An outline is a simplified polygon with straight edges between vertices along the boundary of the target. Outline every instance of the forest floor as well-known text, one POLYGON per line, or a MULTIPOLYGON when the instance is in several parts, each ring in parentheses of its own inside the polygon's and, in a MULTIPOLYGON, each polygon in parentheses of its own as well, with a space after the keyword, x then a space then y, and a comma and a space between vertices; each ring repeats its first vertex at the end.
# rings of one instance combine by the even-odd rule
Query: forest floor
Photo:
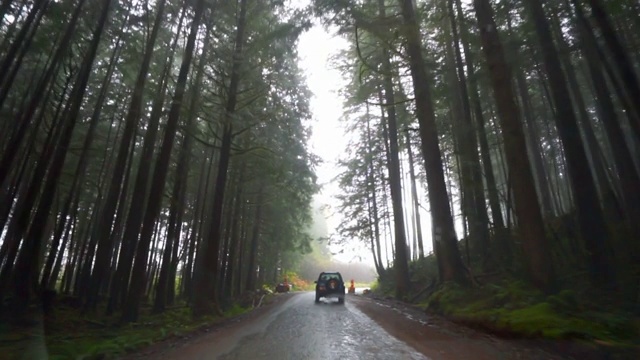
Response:
MULTIPOLYGON (((496 326, 496 319, 481 317, 465 317, 458 315, 448 315, 427 309, 424 304, 415 304, 399 301, 389 296, 381 296, 381 294, 372 293, 367 296, 374 302, 383 306, 397 309, 415 319, 426 319, 430 325, 437 327, 439 331, 452 335, 456 342, 456 347, 466 347, 472 350, 474 342, 487 345, 507 344, 504 349, 506 358, 530 358, 523 354, 528 354, 537 359, 539 355, 532 355, 535 350, 548 353, 547 359, 555 358, 553 354, 565 359, 595 360, 600 359, 620 360, 625 359, 640 359, 640 344, 634 344, 632 340, 627 341, 607 342, 594 339, 588 339, 582 336, 546 337, 540 333, 529 333, 521 332, 519 327, 496 326), (510 348, 516 349, 514 354, 507 352, 510 348), (459 340, 463 338, 469 340, 467 344, 459 340)), ((417 331, 412 331, 405 325, 386 329, 391 332, 404 332, 408 334, 405 338, 416 337, 417 331)), ((376 307, 362 308, 367 315, 375 317, 376 307)), ((524 327, 535 328, 539 324, 529 321, 524 327)), ((552 325, 549 329, 558 330, 558 325, 552 325)), ((425 343, 424 339, 415 343, 425 343)))
MULTIPOLYGON (((431 316, 439 317, 468 328, 505 339, 530 341, 577 359, 640 359, 640 317, 634 312, 620 310, 612 299, 608 305, 598 304, 570 290, 565 290, 553 295, 545 296, 520 281, 503 279, 470 287, 464 287, 451 283, 431 287, 420 296, 413 295, 413 304, 405 303, 431 316)), ((388 283, 381 286, 371 294, 375 298, 396 301, 391 297, 393 285, 388 283)))
POLYGON ((118 358, 126 354, 145 348, 149 348, 157 344, 175 344, 208 332, 220 326, 254 316, 275 304, 287 298, 288 294, 274 294, 265 296, 259 305, 252 309, 234 306, 221 316, 216 317, 212 316, 195 319, 191 316, 190 308, 183 306, 169 308, 162 314, 152 315, 149 307, 142 307, 140 319, 137 323, 121 324, 117 316, 108 317, 103 315, 81 315, 78 309, 61 304, 55 308, 52 315, 44 316, 41 311, 31 311, 28 318, 19 323, 0 321, 0 359, 103 359, 118 358))
MULTIPOLYGON (((559 290, 552 294, 544 294, 528 283, 505 271, 496 271, 474 276, 474 285, 463 286, 452 283, 437 284, 437 263, 432 255, 410 264, 411 291, 406 297, 406 306, 414 306, 429 315, 443 318, 456 324, 505 339, 529 340, 552 344, 578 344, 578 349, 583 348, 588 352, 596 351, 602 354, 604 359, 640 359, 640 313, 637 301, 630 297, 636 292, 626 288, 617 292, 594 289, 582 273, 566 274, 558 286, 559 290)), ((395 302, 395 277, 391 269, 373 287, 371 296, 395 302)))

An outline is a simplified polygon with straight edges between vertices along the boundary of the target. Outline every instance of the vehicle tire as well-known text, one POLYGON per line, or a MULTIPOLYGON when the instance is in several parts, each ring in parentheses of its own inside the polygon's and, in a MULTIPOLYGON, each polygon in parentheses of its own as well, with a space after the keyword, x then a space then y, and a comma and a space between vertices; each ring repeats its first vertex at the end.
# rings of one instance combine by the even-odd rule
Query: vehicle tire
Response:
POLYGON ((344 304, 345 300, 344 297, 339 297, 338 299, 338 303, 340 304, 344 304))
POLYGON ((315 297, 315 303, 319 303, 320 301, 320 297, 317 293, 315 297))

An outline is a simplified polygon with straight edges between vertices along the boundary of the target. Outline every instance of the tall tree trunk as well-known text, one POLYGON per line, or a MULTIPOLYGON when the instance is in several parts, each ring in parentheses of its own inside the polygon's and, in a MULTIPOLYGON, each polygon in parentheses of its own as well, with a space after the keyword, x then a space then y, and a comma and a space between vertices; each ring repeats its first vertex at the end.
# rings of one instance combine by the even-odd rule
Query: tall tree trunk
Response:
MULTIPOLYGON (((18 195, 8 227, 4 236, 3 246, 1 250, 4 264, 0 273, 0 293, 9 285, 9 280, 19 247, 28 228, 32 211, 36 207, 42 184, 42 180, 46 175, 47 169, 55 152, 56 140, 59 139, 65 123, 64 117, 67 113, 69 103, 64 101, 71 95, 66 92, 72 87, 72 75, 70 74, 66 79, 53 114, 52 125, 46 135, 37 161, 32 153, 35 146, 36 132, 32 132, 24 153, 24 162, 18 172, 16 180, 26 179, 27 174, 29 179, 18 191, 18 182, 14 186, 18 195), (25 173, 27 169, 29 173, 25 173)), ((34 122, 34 127, 37 128, 44 120, 44 111, 41 109, 34 122)), ((53 93, 53 86, 49 86, 43 101, 46 104, 53 93)), ((7 210, 11 209, 13 199, 6 199, 10 202, 7 210)), ((9 147, 4 151, 11 151, 9 147)), ((8 220, 7 216, 3 221, 8 220)))
POLYGON ((473 0, 484 52, 487 59, 490 77, 496 100, 508 166, 510 180, 515 202, 515 209, 517 214, 526 268, 530 279, 536 286, 545 291, 552 291, 554 287, 554 271, 551 261, 550 250, 545 232, 527 153, 522 125, 519 115, 511 80, 511 71, 506 59, 493 16, 493 12, 489 0, 473 0))
POLYGON ((160 271, 154 304, 154 311, 159 313, 164 311, 167 298, 167 286, 173 248, 177 248, 179 242, 182 225, 186 187, 186 182, 189 170, 189 163, 192 141, 190 132, 194 130, 193 125, 198 113, 197 108, 200 98, 200 91, 204 70, 204 66, 209 46, 210 32, 208 28, 203 45, 203 51, 198 66, 191 94, 190 111, 185 126, 187 130, 184 136, 182 147, 180 151, 173 190, 170 208, 168 235, 163 255, 162 266, 160 271))
MULTIPOLYGON (((2 108, 15 78, 22 64, 22 59, 29 48, 34 35, 50 3, 50 0, 35 0, 20 30, 14 39, 11 45, 7 51, 3 60, 0 66, 0 108, 2 108)), ((9 0, 4 2, 10 3, 9 0)), ((2 4, 3 9, 5 4, 2 4)), ((2 15, 0 19, 4 18, 2 15)))
POLYGON ((378 276, 382 276, 383 270, 382 266, 378 260, 377 255, 376 257, 377 249, 375 243, 375 235, 376 237, 374 220, 372 203, 371 194, 368 193, 365 200, 367 208, 366 207, 367 212, 368 228, 368 237, 370 249, 374 264, 374 268, 378 276))
MULTIPOLYGON (((30 159, 30 150, 35 145, 35 132, 31 137, 28 148, 25 152, 25 162, 19 171, 16 181, 23 178, 30 179, 22 185, 16 183, 14 192, 18 195, 17 200, 6 198, 9 202, 6 211, 6 217, 3 221, 9 220, 9 213, 14 202, 13 213, 4 235, 3 244, 0 250, 0 261, 3 265, 0 270, 0 293, 9 286, 10 278, 15 260, 21 243, 28 228, 32 209, 37 206, 38 197, 42 184, 42 180, 46 175, 47 168, 55 151, 55 142, 63 128, 64 121, 59 120, 68 90, 71 84, 71 75, 66 80, 53 117, 53 125, 47 134, 38 159, 33 166, 27 163, 30 159)), ((42 113, 36 120, 36 124, 42 123, 44 117, 42 113)), ((52 91, 50 88, 45 98, 47 100, 52 91)))
POLYGON ((565 75, 560 63, 553 41, 552 35, 540 0, 527 0, 528 9, 542 48, 545 69, 551 86, 551 92, 555 105, 557 127, 565 152, 569 176, 573 191, 578 220, 586 249, 590 257, 588 267, 593 284, 614 284, 615 279, 614 270, 610 262, 606 243, 609 236, 604 220, 603 214, 597 199, 594 181, 588 166, 588 162, 582 142, 565 79, 565 75))
MULTIPOLYGON (((627 146, 622 128, 609 92, 605 78, 602 73, 602 67, 597 54, 595 40, 585 28, 587 24, 579 20, 584 18, 581 13, 581 9, 577 8, 579 23, 580 40, 584 51, 584 56, 589 68, 589 73, 595 89, 600 115, 612 152, 624 196, 620 197, 623 203, 628 224, 632 230, 632 238, 640 239, 640 226, 637 221, 640 217, 640 178, 634 165, 632 155, 627 146)), ((635 248, 634 255, 637 250, 637 245, 631 244, 635 248)))
MULTIPOLYGON (((243 272, 245 268, 242 261, 243 253, 246 253, 247 245, 247 236, 249 224, 247 213, 250 207, 248 197, 246 193, 247 175, 247 164, 244 160, 240 160, 239 168, 235 173, 233 184, 235 184, 233 191, 234 195, 234 200, 228 212, 229 216, 229 246, 227 260, 227 267, 225 275, 224 291, 227 302, 231 299, 241 294, 243 290, 242 286, 244 282, 243 272)), ((250 134, 246 133, 242 140, 241 147, 248 148, 250 144, 251 138, 250 134)))
POLYGON ((62 132, 52 158, 52 162, 43 187, 41 198, 32 220, 32 226, 27 234, 22 248, 14 269, 14 285, 16 294, 22 306, 27 306, 31 291, 37 288, 41 247, 44 241, 45 227, 68 150, 87 86, 93 64, 108 15, 111 0, 103 0, 100 18, 93 33, 89 48, 84 58, 67 108, 63 117, 62 132))
POLYGON ((519 92, 523 109, 522 113, 525 121, 526 127, 525 134, 529 148, 535 171, 533 171, 538 187, 537 187, 542 207, 543 214, 549 216, 553 214, 553 207, 551 203, 551 196, 549 190, 548 180, 540 147, 540 142, 537 136, 538 132, 534 117, 534 112, 531 105, 531 101, 528 89, 522 72, 516 70, 516 82, 519 92))
POLYGON ((260 238, 260 230, 262 218, 264 191, 264 185, 261 184, 257 194, 255 206, 255 212, 249 252, 249 257, 247 267, 247 277, 245 285, 245 291, 254 291, 256 286, 256 260, 258 249, 258 242, 260 238))
POLYGON ((200 233, 199 229, 201 224, 204 211, 204 207, 207 190, 209 182, 209 178, 213 156, 207 158, 205 154, 200 169, 200 177, 198 183, 198 188, 196 201, 194 205, 195 209, 195 212, 192 223, 192 230, 189 242, 186 263, 183 272, 182 293, 189 303, 191 300, 192 291, 193 285, 193 275, 196 244, 200 233))
POLYGON ((226 273, 224 281, 224 294, 225 298, 230 299, 235 295, 233 285, 233 278, 236 271, 236 264, 241 265, 237 260, 238 249, 241 249, 240 223, 242 210, 244 206, 243 201, 243 195, 245 164, 243 163, 240 168, 236 187, 235 188, 235 198, 233 202, 233 212, 230 217, 231 221, 229 237, 229 242, 230 242, 226 273))
MULTIPOLYGON (((55 250, 58 246, 67 222, 66 218, 71 208, 74 197, 77 207, 78 198, 77 191, 84 178, 88 160, 88 154, 94 138, 95 132, 102 110, 115 67, 120 49, 122 31, 124 27, 125 21, 121 28, 115 45, 110 58, 106 74, 101 85, 100 91, 87 131, 73 178, 67 197, 60 214, 60 220, 57 228, 54 234, 53 242, 51 246, 52 250, 50 253, 44 269, 42 273, 41 287, 45 288, 49 282, 50 273, 53 268, 56 257, 56 252, 55 250)), ((64 243, 60 251, 64 251, 65 245, 64 243)))
POLYGON ((216 286, 218 278, 218 268, 219 260, 218 256, 222 234, 221 226, 228 171, 231 153, 231 144, 233 133, 232 119, 236 108, 238 91, 245 38, 247 0, 240 0, 239 10, 231 73, 227 93, 228 98, 226 103, 223 123, 222 138, 216 183, 214 193, 211 223, 207 241, 203 243, 196 259, 195 285, 199 290, 195 295, 194 300, 193 313, 197 316, 219 310, 217 306, 217 295, 216 286))
POLYGON ((12 134, 4 150, 0 163, 0 187, 4 184, 6 177, 10 174, 10 170, 14 161, 19 153, 19 148, 32 120, 33 116, 39 108, 43 95, 49 87, 50 82, 57 70, 60 62, 66 54, 71 42, 72 37, 75 32, 77 23, 82 8, 86 0, 80 0, 77 4, 65 30, 65 32, 45 72, 39 81, 29 101, 29 105, 25 107, 26 111, 18 116, 18 121, 17 128, 12 134))
MULTIPOLYGON (((72 236, 71 229, 75 229, 75 225, 77 224, 77 218, 79 203, 79 196, 76 194, 76 198, 73 205, 72 204, 73 209, 70 216, 70 220, 66 227, 66 231, 64 232, 61 246, 54 263, 52 268, 51 273, 48 279, 48 283, 42 283, 41 288, 55 289, 56 284, 59 277, 59 273, 61 269, 63 257, 67 248, 67 244, 70 244, 71 234, 72 236)), ((71 245, 69 245, 69 249, 67 253, 67 259, 71 259, 71 245)), ((42 277, 45 279, 45 276, 42 277)))
POLYGON ((161 0, 158 4, 158 9, 151 33, 146 42, 145 51, 140 69, 137 77, 130 104, 125 120, 125 125, 108 192, 97 227, 97 246, 95 263, 91 276, 91 283, 88 293, 86 307, 94 310, 97 303, 99 290, 107 278, 113 245, 113 239, 111 235, 111 230, 117 205, 118 194, 122 191, 122 179, 125 168, 125 159, 130 149, 141 114, 143 101, 143 94, 155 46, 155 42, 162 22, 166 0, 161 0))
POLYGON ((457 244, 457 239, 450 207, 449 206, 445 180, 443 171, 442 156, 440 151, 434 111, 429 86, 429 82, 422 53, 421 38, 412 0, 399 0, 405 25, 407 50, 413 82, 416 105, 416 111, 420 128, 420 133, 426 172, 430 206, 432 215, 433 235, 436 245, 435 252, 442 271, 440 275, 443 281, 457 281, 463 283, 468 282, 457 244))
POLYGON ((246 277, 243 277, 245 268, 247 268, 241 265, 244 263, 245 255, 247 251, 248 246, 244 245, 248 243, 249 223, 247 214, 249 210, 249 206, 247 206, 247 202, 245 199, 242 206, 240 219, 242 220, 239 226, 240 231, 238 248, 237 265, 236 270, 234 275, 235 277, 233 284, 234 292, 236 294, 241 294, 243 290, 243 283, 246 277))
MULTIPOLYGON (((639 139, 640 137, 640 103, 638 99, 640 99, 640 83, 634 70, 632 62, 628 55, 611 22, 601 1, 602 0, 589 0, 588 2, 592 11, 592 16, 600 29, 606 44, 612 53, 616 67, 620 72, 621 78, 625 89, 630 100, 635 116, 630 118, 630 124, 639 139)), ((576 7, 580 7, 577 2, 573 0, 576 7)))
POLYGON ((416 231, 418 246, 418 254, 420 259, 425 257, 424 251, 420 211, 419 207, 420 207, 418 194, 417 189, 417 181, 415 172, 413 152, 412 150, 411 137, 408 130, 405 134, 406 140, 406 144, 408 153, 409 165, 411 184, 411 190, 413 205, 414 216, 416 224, 416 231))
POLYGON ((374 168, 373 155, 373 150, 374 148, 371 130, 369 107, 367 103, 366 108, 367 130, 367 140, 369 153, 367 171, 368 182, 371 187, 371 197, 373 229, 372 249, 376 249, 373 255, 377 260, 376 263, 379 265, 375 268, 380 276, 384 270, 381 253, 380 234, 380 220, 377 197, 377 190, 376 192, 377 185, 374 168))
POLYGON ((478 88, 474 66, 474 62, 473 55, 469 48, 469 35, 460 0, 456 0, 456 9, 459 19, 458 23, 460 28, 460 42, 462 43, 469 82, 469 91, 478 133, 481 160, 487 187, 488 198, 491 210, 493 225, 498 231, 504 228, 504 222, 492 164, 485 126, 485 121, 478 93, 478 88))
POLYGON ((157 194, 150 197, 144 215, 139 241, 137 245, 130 286, 123 309, 122 320, 128 322, 136 321, 138 317, 139 305, 144 289, 147 256, 154 226, 160 212, 167 174, 175 137, 177 132, 187 79, 193 57, 197 35, 204 10, 204 0, 197 0, 194 11, 194 17, 192 21, 182 62, 176 84, 176 89, 169 112, 162 143, 155 167, 150 190, 150 194, 157 194))
POLYGON ((595 186, 602 200, 602 205, 605 213, 615 217, 620 217, 620 208, 616 194, 620 192, 614 190, 614 184, 608 180, 607 172, 605 169, 607 166, 602 149, 596 137, 591 118, 587 112, 587 106, 582 95, 573 66, 570 61, 570 49, 563 36, 560 21, 556 13, 557 9, 553 9, 554 13, 551 17, 551 26, 556 36, 559 53, 565 55, 559 57, 566 72, 568 83, 579 117, 578 125, 584 135, 585 148, 585 153, 591 161, 595 186))
POLYGON ((472 182, 469 195, 471 195, 470 204, 473 209, 473 216, 470 221, 471 238, 475 241, 481 255, 484 268, 488 265, 489 251, 489 234, 488 230, 489 222, 482 178, 482 173, 478 151, 477 139, 475 133, 475 126, 472 121, 471 106, 469 99, 469 94, 460 47, 460 41, 455 16, 453 0, 448 0, 448 10, 453 38, 453 45, 457 75, 458 95, 462 103, 462 112, 460 132, 461 136, 464 162, 462 167, 467 167, 472 182))
MULTIPOLYGON (((396 255, 394 263, 396 294, 396 299, 404 299, 410 290, 410 284, 408 264, 407 243, 403 210, 404 210, 402 195, 398 140, 398 128, 395 104, 395 97, 391 65, 389 57, 389 49, 385 46, 382 50, 382 58, 384 97, 385 101, 381 109, 386 111, 386 115, 389 139, 388 169, 389 173, 389 181, 392 205, 393 210, 395 250, 396 255)), ((379 18, 386 19, 384 0, 378 0, 379 18)), ((382 118, 384 122, 385 117, 383 114, 382 118)))
MULTIPOLYGON (((162 115, 169 82, 169 74, 172 68, 179 37, 176 35, 171 46, 165 55, 165 65, 160 80, 159 90, 153 101, 146 132, 143 143, 141 155, 133 191, 131 204, 124 228, 119 254, 119 261, 112 282, 107 310, 107 314, 111 313, 122 304, 127 296, 127 291, 135 249, 145 208, 149 184, 149 174, 152 168, 153 153, 159 128, 160 119, 162 115)), ((183 7, 176 33, 180 33, 186 11, 183 7)))

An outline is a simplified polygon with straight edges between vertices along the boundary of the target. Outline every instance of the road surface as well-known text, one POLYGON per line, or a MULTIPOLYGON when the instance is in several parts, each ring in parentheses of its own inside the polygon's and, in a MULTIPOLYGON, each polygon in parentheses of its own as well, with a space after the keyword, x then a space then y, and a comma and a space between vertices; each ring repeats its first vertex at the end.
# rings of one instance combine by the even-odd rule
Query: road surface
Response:
POLYGON ((161 346, 150 351, 136 355, 131 359, 218 359, 222 360, 247 359, 291 360, 342 359, 443 359, 485 359, 489 360, 508 359, 567 359, 530 343, 502 340, 455 325, 445 320, 430 317, 418 310, 390 301, 377 300, 357 295, 347 296, 344 305, 337 304, 337 300, 315 303, 312 291, 282 295, 283 299, 263 310, 258 314, 226 325, 183 342, 161 346))

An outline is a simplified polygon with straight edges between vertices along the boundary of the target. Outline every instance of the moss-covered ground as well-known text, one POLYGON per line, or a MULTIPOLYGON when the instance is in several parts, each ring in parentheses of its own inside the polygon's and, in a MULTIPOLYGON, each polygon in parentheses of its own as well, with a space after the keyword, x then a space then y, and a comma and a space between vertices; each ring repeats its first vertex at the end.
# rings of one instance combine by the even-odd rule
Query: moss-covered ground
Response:
POLYGON ((62 306, 56 307, 52 315, 45 317, 35 311, 32 318, 24 320, 20 324, 8 322, 0 323, 0 359, 40 358, 57 359, 112 359, 162 340, 174 337, 180 337, 196 332, 202 328, 216 325, 251 310, 235 304, 224 311, 223 316, 209 316, 194 318, 189 308, 185 306, 171 308, 161 314, 152 314, 149 308, 142 308, 139 322, 126 324, 120 323, 118 317, 109 317, 96 314, 81 315, 78 309, 62 306))
POLYGON ((639 324, 634 314, 608 308, 601 308, 596 305, 580 299, 570 290, 564 290, 554 295, 546 296, 528 286, 523 282, 515 280, 504 280, 498 283, 488 284, 470 288, 465 288, 453 283, 444 284, 427 299, 422 305, 427 311, 447 316, 455 321, 508 336, 554 339, 581 339, 614 345, 629 346, 638 345, 639 324))
MULTIPOLYGON (((614 349, 631 350, 640 354, 640 317, 637 312, 622 309, 616 295, 590 292, 581 285, 572 286, 568 283, 564 283, 561 290, 552 295, 546 295, 536 289, 530 284, 515 277, 498 272, 490 277, 483 277, 472 286, 462 286, 455 283, 436 284, 435 258, 431 257, 410 263, 412 287, 412 292, 406 300, 432 314, 443 316, 457 323, 504 337, 515 338, 554 340, 573 340, 586 344, 614 349)), ((393 297, 395 288, 394 277, 391 270, 371 288, 377 295, 383 297, 393 297)))

